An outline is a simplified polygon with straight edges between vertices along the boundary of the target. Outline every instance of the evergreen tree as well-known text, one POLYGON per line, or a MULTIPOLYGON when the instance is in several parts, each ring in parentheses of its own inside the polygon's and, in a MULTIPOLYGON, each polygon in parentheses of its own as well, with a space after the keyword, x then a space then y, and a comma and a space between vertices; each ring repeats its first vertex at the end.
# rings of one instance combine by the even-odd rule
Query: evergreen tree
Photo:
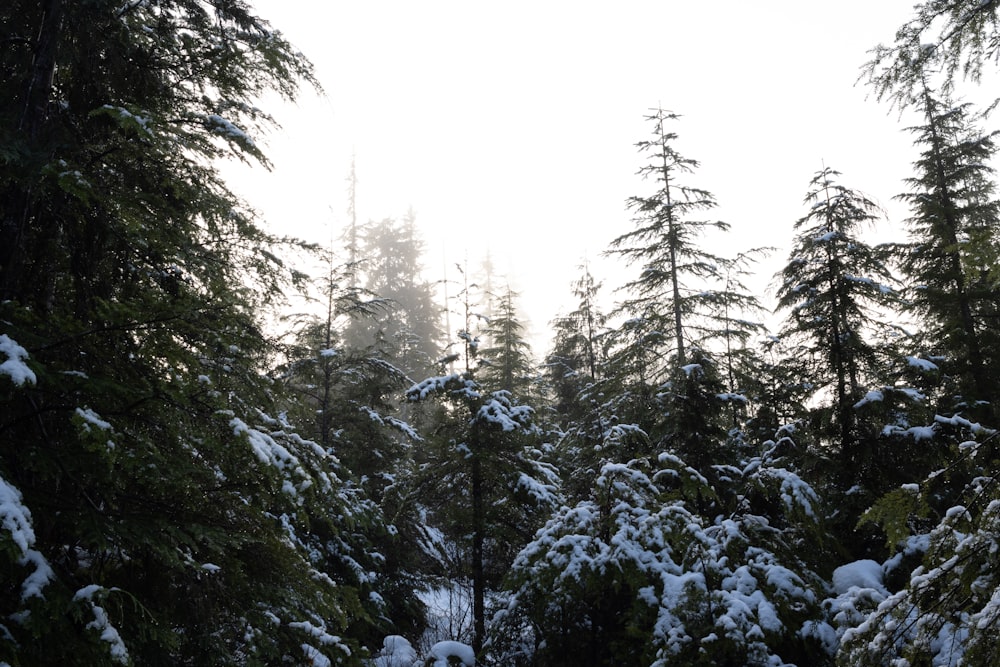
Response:
POLYGON ((299 436, 276 408, 281 386, 263 375, 274 352, 259 321, 296 276, 277 260, 277 240, 265 235, 222 183, 211 164, 226 156, 265 161, 251 134, 269 119, 253 103, 267 89, 292 96, 300 79, 311 80, 310 67, 282 37, 241 2, 28 2, 13 0, 0 7, 0 310, 6 359, 28 360, 35 382, 0 377, 0 472, 4 512, 21 518, 14 531, 5 517, 0 536, 1 661, 11 665, 78 664, 272 664, 297 661, 359 663, 360 655, 346 630, 370 620, 358 601, 358 579, 343 558, 343 524, 366 521, 364 508, 344 489, 337 464, 321 447, 299 436))
POLYGON ((873 57, 864 65, 864 73, 879 99, 889 99, 900 108, 922 104, 926 72, 941 71, 944 76, 943 86, 946 92, 954 88, 957 74, 977 81, 981 78, 984 63, 995 61, 1000 48, 999 6, 991 0, 925 0, 914 5, 914 16, 897 30, 894 44, 888 45, 880 44, 870 51, 873 57))
POLYGON ((497 616, 500 632, 496 643, 505 664, 543 665, 588 664, 713 665, 832 664, 832 657, 822 646, 823 634, 810 630, 822 620, 817 594, 824 586, 816 570, 824 565, 817 557, 828 539, 818 520, 818 495, 777 457, 774 442, 765 452, 734 465, 721 466, 713 484, 678 457, 665 452, 655 458, 605 464, 585 500, 559 509, 518 556, 511 569, 512 597, 497 616), (725 497, 739 502, 726 505, 727 511, 705 515, 696 510, 710 499, 722 504, 725 497))
POLYGON ((810 211, 795 223, 796 234, 789 262, 779 274, 778 305, 790 311, 782 336, 801 341, 811 361, 808 371, 814 397, 830 396, 821 415, 821 432, 828 440, 837 456, 841 478, 846 488, 863 479, 871 463, 870 433, 858 419, 854 405, 866 396, 868 385, 877 375, 877 352, 868 341, 868 330, 876 325, 876 308, 887 306, 894 291, 887 285, 893 278, 878 253, 858 237, 860 228, 876 219, 877 207, 869 198, 834 182, 838 173, 825 167, 814 176, 805 201, 810 211))
POLYGON ((952 105, 948 99, 935 98, 925 84, 920 102, 926 123, 912 130, 922 151, 915 165, 917 174, 906 181, 912 191, 899 197, 910 205, 909 241, 898 248, 899 266, 912 287, 906 292, 908 310, 920 321, 919 352, 939 366, 945 380, 938 400, 940 409, 949 413, 962 409, 973 419, 997 418, 996 408, 990 405, 1000 389, 1000 358, 996 353, 1000 340, 994 332, 1000 317, 1000 287, 996 268, 1000 253, 996 235, 1000 232, 1000 204, 995 196, 990 161, 995 153, 994 134, 977 131, 976 118, 967 105, 952 105))
POLYGON ((687 363, 685 349, 689 340, 702 341, 692 333, 696 318, 710 312, 713 295, 704 291, 703 281, 720 279, 719 267, 724 261, 696 245, 696 238, 711 229, 726 230, 728 225, 722 222, 697 219, 691 216, 715 207, 714 198, 709 192, 684 184, 684 176, 697 168, 698 162, 680 155, 673 145, 678 136, 665 128, 666 122, 678 120, 678 115, 660 109, 646 118, 655 125, 652 139, 637 143, 640 152, 649 156, 649 163, 638 172, 645 178, 653 177, 659 183, 656 192, 647 197, 631 197, 629 207, 635 212, 636 229, 613 239, 608 253, 623 257, 630 263, 641 263, 641 274, 623 287, 632 295, 619 309, 633 318, 645 353, 634 370, 644 377, 653 379, 670 367, 687 363), (670 355, 659 352, 664 346, 670 350, 670 355))
POLYGON ((508 287, 497 301, 483 335, 486 342, 479 349, 478 357, 480 365, 479 380, 483 386, 494 391, 506 391, 519 400, 539 399, 539 389, 530 346, 524 336, 524 325, 519 321, 515 300, 518 295, 508 287))
POLYGON ((599 286, 585 264, 579 279, 573 283, 573 294, 578 300, 576 309, 554 321, 555 332, 552 350, 546 358, 545 373, 553 397, 552 410, 558 437, 559 469, 565 471, 564 488, 568 496, 575 499, 588 491, 600 470, 609 422, 600 405, 605 402, 603 368, 606 361, 603 339, 607 335, 606 324, 607 318, 598 305, 599 286))
MULTIPOLYGON (((554 469, 543 461, 537 445, 538 429, 532 424, 534 411, 530 406, 516 403, 507 390, 488 391, 476 378, 475 363, 480 341, 466 329, 458 332, 464 347, 465 372, 432 377, 416 384, 407 391, 408 400, 418 402, 439 395, 448 405, 447 417, 436 430, 435 445, 426 449, 420 463, 424 473, 422 501, 435 512, 437 521, 468 556, 469 573, 473 583, 473 630, 471 643, 477 655, 482 655, 487 631, 486 588, 496 589, 517 548, 528 540, 541 514, 551 509, 558 500, 558 478, 554 469)), ((466 299, 465 320, 468 327, 472 315, 466 299)))
POLYGON ((422 244, 417 231, 415 214, 411 209, 401 223, 391 219, 368 223, 362 231, 361 254, 365 259, 358 264, 364 278, 364 289, 379 300, 379 309, 369 317, 355 319, 345 332, 347 344, 354 349, 382 349, 386 359, 413 377, 422 377, 432 371, 441 347, 439 308, 434 304, 432 287, 422 278, 421 254, 422 244))
POLYGON ((581 277, 572 284, 573 294, 578 300, 576 309, 554 321, 555 335, 552 350, 546 359, 545 367, 550 383, 555 389, 557 405, 556 410, 561 415, 569 415, 577 404, 577 397, 580 389, 600 379, 604 359, 601 339, 604 335, 607 318, 601 310, 597 302, 601 284, 596 282, 587 265, 583 265, 581 277))

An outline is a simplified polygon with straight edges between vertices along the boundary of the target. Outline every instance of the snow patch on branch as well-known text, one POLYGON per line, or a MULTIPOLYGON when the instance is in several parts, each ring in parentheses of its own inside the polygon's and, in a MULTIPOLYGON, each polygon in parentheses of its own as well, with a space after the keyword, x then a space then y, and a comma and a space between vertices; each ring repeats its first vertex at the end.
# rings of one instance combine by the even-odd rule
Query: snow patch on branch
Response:
POLYGON ((34 373, 25 362, 28 358, 28 352, 5 334, 0 334, 0 352, 8 358, 0 364, 0 376, 8 376, 16 386, 22 386, 27 382, 35 385, 38 382, 34 373))
POLYGON ((123 665, 129 665, 129 654, 127 648, 118 631, 111 623, 105 609, 92 601, 95 594, 116 589, 107 589, 99 585, 92 584, 79 589, 74 596, 74 601, 84 601, 88 603, 94 616, 94 620, 87 624, 85 628, 97 630, 100 634, 100 639, 109 644, 109 651, 113 661, 123 665))
POLYGON ((44 598, 42 590, 54 577, 54 572, 43 555, 33 548, 36 538, 32 524, 30 510, 23 504, 21 491, 0 477, 0 525, 10 536, 15 545, 21 553, 18 564, 24 566, 32 565, 34 569, 22 583, 21 601, 34 597, 44 598))

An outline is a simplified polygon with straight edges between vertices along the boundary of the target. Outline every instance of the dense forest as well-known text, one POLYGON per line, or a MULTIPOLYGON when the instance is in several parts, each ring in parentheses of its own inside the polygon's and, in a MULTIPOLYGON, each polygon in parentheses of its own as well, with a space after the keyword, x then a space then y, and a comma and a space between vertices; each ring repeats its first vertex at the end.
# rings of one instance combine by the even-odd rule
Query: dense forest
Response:
POLYGON ((636 146, 646 164, 622 213, 634 224, 606 248, 631 278, 609 287, 584 264, 567 292, 575 306, 552 320, 548 350, 532 351, 514 290, 488 264, 458 266, 444 286, 426 277, 416 216, 358 221, 352 172, 346 193, 349 225, 327 248, 278 236, 229 190, 217 167, 226 158, 269 164, 254 137, 274 121, 255 104, 269 91, 293 100, 300 87, 317 85, 309 62, 243 0, 5 0, 0 12, 0 665, 284 665, 394 667, 425 665, 786 665, 1000 665, 1000 403, 1000 206, 993 167, 997 146, 989 115, 958 96, 1000 57, 1000 7, 990 0, 922 0, 888 45, 873 48, 861 79, 882 103, 914 112, 921 121, 909 129, 919 156, 897 196, 908 212, 905 237, 875 245, 864 240, 883 213, 869 194, 831 167, 803 176, 804 200, 783 267, 775 277, 775 314, 746 286, 766 248, 721 257, 705 240, 727 232, 694 159, 677 151, 678 115, 656 108, 636 146))

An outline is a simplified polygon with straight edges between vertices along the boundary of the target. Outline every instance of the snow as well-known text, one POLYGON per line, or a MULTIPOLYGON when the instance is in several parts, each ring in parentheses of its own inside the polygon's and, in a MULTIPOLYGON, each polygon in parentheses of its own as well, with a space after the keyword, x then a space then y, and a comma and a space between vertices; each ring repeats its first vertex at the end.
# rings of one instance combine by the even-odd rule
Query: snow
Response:
POLYGON ((884 401, 884 392, 877 390, 868 391, 864 398, 853 405, 855 409, 859 408, 869 403, 884 401))
POLYGON ((100 585, 92 584, 75 591, 74 601, 82 601, 89 604, 94 620, 87 624, 85 628, 99 631, 101 640, 109 644, 109 652, 113 661, 123 665, 128 665, 130 661, 128 650, 117 629, 112 625, 104 608, 94 603, 93 598, 97 593, 114 589, 107 589, 100 585))
POLYGON ((691 377, 692 373, 695 373, 699 375, 703 374, 703 370, 701 364, 696 363, 693 363, 682 366, 681 369, 687 377, 691 377))
POLYGON ((0 352, 8 358, 0 364, 0 376, 8 376, 16 386, 22 386, 27 382, 33 384, 38 383, 35 374, 24 362, 29 358, 26 350, 11 339, 5 334, 0 334, 0 352))
POLYGON ((309 662, 310 667, 331 667, 332 662, 317 649, 307 644, 301 644, 301 648, 309 662))
POLYGON ((8 483, 0 476, 0 526, 9 533, 14 544, 21 553, 18 564, 24 566, 32 565, 34 569, 22 583, 21 601, 34 597, 44 597, 42 591, 46 585, 54 579, 54 572, 43 555, 33 548, 36 538, 32 524, 30 511, 22 502, 22 495, 19 489, 8 483))
POLYGON ((476 415, 477 420, 499 425, 504 432, 511 432, 520 429, 530 421, 532 409, 526 406, 511 406, 508 398, 496 395, 506 392, 497 392, 481 406, 476 415))
POLYGON ((420 663, 417 653, 408 640, 399 635, 389 635, 384 638, 382 649, 372 662, 372 667, 413 667, 420 663))
POLYGON ((111 430, 111 424, 100 418, 99 414, 88 408, 84 409, 76 408, 75 413, 84 420, 83 426, 86 431, 91 431, 91 425, 101 430, 107 431, 111 430))
POLYGON ((454 373, 448 375, 432 377, 415 384, 406 391, 407 400, 416 401, 424 400, 432 394, 446 391, 458 384, 463 383, 463 378, 460 374, 454 373))
POLYGON ((449 640, 438 642, 431 647, 430 653, 430 657, 434 659, 433 667, 449 667, 449 658, 453 657, 458 659, 464 667, 473 667, 475 664, 475 655, 473 649, 469 646, 460 642, 449 640))
POLYGON ((928 440, 933 438, 935 433, 933 426, 919 426, 915 427, 911 427, 902 431, 907 435, 913 437, 915 442, 919 442, 922 440, 928 440))
POLYGON ((863 559, 841 566, 834 570, 832 577, 833 590, 839 595, 847 594, 852 588, 867 589, 873 589, 883 593, 888 593, 884 587, 884 574, 881 564, 873 560, 863 559))
POLYGON ((225 136, 238 142, 251 147, 255 146, 255 143, 249 135, 230 121, 216 114, 209 114, 204 117, 209 130, 217 134, 225 136))
MULTIPOLYGON (((314 639, 322 646, 334 646, 350 656, 352 651, 343 643, 340 637, 327 633, 324 627, 314 625, 308 621, 288 622, 288 627, 303 631, 314 639)), ((333 663, 320 650, 309 644, 303 643, 300 646, 310 663, 311 667, 330 667, 333 663)))
POLYGON ((261 462, 271 464, 281 470, 292 468, 301 471, 298 459, 289 452, 287 448, 280 444, 270 435, 249 426, 239 418, 235 417, 229 422, 236 436, 246 435, 253 450, 261 462))
POLYGON ((906 359, 908 365, 917 369, 923 372, 930 372, 939 370, 938 366, 929 360, 913 356, 907 356, 906 359))

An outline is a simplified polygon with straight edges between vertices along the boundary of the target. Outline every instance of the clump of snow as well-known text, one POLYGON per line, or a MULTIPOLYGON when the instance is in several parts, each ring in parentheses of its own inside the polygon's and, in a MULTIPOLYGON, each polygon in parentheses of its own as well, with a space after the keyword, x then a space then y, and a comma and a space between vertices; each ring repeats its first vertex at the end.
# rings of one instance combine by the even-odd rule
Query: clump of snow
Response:
POLYGON ((908 365, 917 369, 922 372, 930 372, 939 370, 938 366, 929 360, 913 356, 907 356, 906 359, 908 365))
POLYGON ((449 667, 449 658, 453 657, 458 659, 464 667, 474 667, 475 663, 475 653, 471 647, 460 642, 449 640, 438 642, 431 647, 430 654, 430 658, 434 659, 433 667, 449 667))
POLYGON ((301 648, 309 662, 310 667, 331 667, 332 664, 330 660, 317 649, 307 644, 301 644, 301 648))
POLYGON ((92 426, 105 431, 112 430, 110 423, 100 418, 98 414, 89 408, 84 409, 76 408, 75 413, 84 420, 83 427, 86 431, 90 432, 92 426))
POLYGON ((839 595, 848 593, 851 588, 874 589, 887 594, 884 584, 884 574, 881 564, 873 560, 864 559, 841 566, 834 570, 832 580, 834 591, 839 595))
POLYGON ((35 568, 22 583, 22 601, 34 597, 43 597, 42 590, 54 577, 54 572, 43 555, 33 548, 36 537, 33 530, 30 511, 22 502, 22 493, 0 476, 0 526, 10 534, 12 540, 21 553, 18 564, 24 566, 30 565, 35 568))
POLYGON ((384 638, 382 649, 372 662, 372 667, 412 667, 420 663, 417 653, 408 640, 398 635, 389 635, 384 638))
MULTIPOLYGON (((309 635, 322 646, 333 646, 344 652, 348 656, 352 655, 349 647, 343 644, 339 636, 329 634, 323 626, 317 626, 307 621, 287 623, 290 628, 301 630, 309 635)), ((310 662, 311 667, 331 667, 332 661, 318 649, 310 644, 303 643, 299 645, 310 662)))
POLYGON ((0 376, 8 376, 15 385, 22 386, 27 382, 34 384, 38 383, 34 372, 24 363, 28 358, 28 352, 5 334, 0 334, 0 352, 8 358, 0 364, 0 376))
POLYGON ((867 393, 865 397, 852 406, 857 409, 869 403, 884 401, 884 392, 877 390, 872 390, 867 393))
POLYGON ((697 376, 703 375, 703 369, 701 364, 696 363, 692 363, 682 366, 681 369, 687 377, 691 377, 693 373, 697 376))
POLYGON ((74 596, 74 601, 84 601, 88 603, 94 616, 94 620, 87 624, 86 628, 97 630, 100 634, 100 639, 109 644, 109 650, 112 660, 123 665, 129 665, 129 654, 127 648, 118 631, 111 623, 104 608, 94 603, 93 598, 95 594, 107 590, 103 587, 95 584, 91 584, 78 590, 74 596))
POLYGON ((228 120, 217 114, 209 114, 205 116, 206 126, 210 131, 251 147, 255 146, 254 140, 244 131, 228 120))

